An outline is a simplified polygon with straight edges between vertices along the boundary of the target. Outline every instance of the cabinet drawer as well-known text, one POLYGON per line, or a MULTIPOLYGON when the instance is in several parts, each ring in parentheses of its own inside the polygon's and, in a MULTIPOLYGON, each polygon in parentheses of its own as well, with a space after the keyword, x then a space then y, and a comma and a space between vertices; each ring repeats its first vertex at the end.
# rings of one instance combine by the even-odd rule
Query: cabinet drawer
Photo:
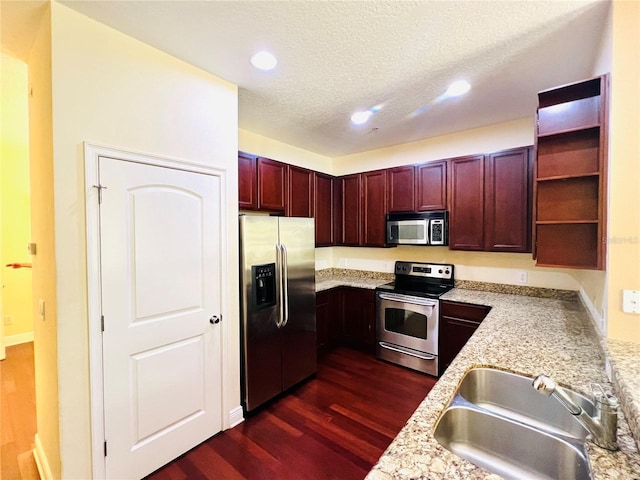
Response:
POLYGON ((442 301, 440 305, 440 312, 442 316, 452 317, 454 318, 472 321, 479 323, 484 319, 490 310, 490 307, 486 306, 448 301, 442 301))

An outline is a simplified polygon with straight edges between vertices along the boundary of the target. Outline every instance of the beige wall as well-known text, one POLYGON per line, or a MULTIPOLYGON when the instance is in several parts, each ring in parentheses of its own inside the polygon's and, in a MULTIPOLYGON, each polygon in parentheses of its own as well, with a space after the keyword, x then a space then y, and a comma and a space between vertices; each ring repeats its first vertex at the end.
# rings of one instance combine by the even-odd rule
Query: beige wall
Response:
MULTIPOLYGON (((83 142, 188 161, 200 166, 225 168, 227 177, 226 210, 227 228, 222 238, 227 242, 227 276, 229 285, 237 285, 237 149, 237 87, 90 19, 54 1, 52 5, 53 124, 54 136, 55 254, 57 269, 59 384, 62 478, 91 478, 90 409, 85 229, 83 142)), ((223 335, 225 361, 223 410, 240 405, 239 374, 238 299, 231 288, 225 298, 223 313, 227 319, 223 335)))
POLYGON ((628 340, 640 343, 640 315, 622 312, 622 289, 640 290, 640 91, 640 34, 638 30, 640 23, 640 2, 617 0, 613 4, 613 24, 610 120, 609 202, 608 263, 608 336, 615 339, 628 340))
POLYGON ((277 160, 290 164, 330 174, 332 173, 332 163, 331 158, 321 155, 287 144, 257 134, 243 129, 239 129, 239 150, 277 160))
POLYGON ((2 320, 10 318, 12 323, 4 327, 5 343, 12 344, 31 340, 33 332, 32 297, 32 270, 27 268, 15 269, 4 268, 7 263, 31 263, 31 258, 27 250, 27 245, 30 241, 29 150, 28 105, 28 71, 26 63, 2 53, 1 59, 0 100, 2 107, 0 111, 0 234, 2 238, 0 253, 0 267, 2 271, 2 320))
POLYGON ((334 158, 333 163, 333 174, 342 175, 428 161, 455 157, 472 154, 485 153, 521 146, 533 145, 534 137, 534 111, 530 117, 482 127, 410 143, 334 158))
POLYGON ((47 9, 28 62, 30 94, 29 110, 31 200, 31 220, 32 240, 37 246, 37 254, 33 257, 33 299, 44 299, 46 314, 44 321, 40 319, 34 302, 34 342, 37 430, 36 451, 43 456, 46 468, 53 478, 62 478, 60 458, 58 391, 58 352, 56 268, 54 221, 52 110, 51 75, 51 39, 50 10, 47 9))

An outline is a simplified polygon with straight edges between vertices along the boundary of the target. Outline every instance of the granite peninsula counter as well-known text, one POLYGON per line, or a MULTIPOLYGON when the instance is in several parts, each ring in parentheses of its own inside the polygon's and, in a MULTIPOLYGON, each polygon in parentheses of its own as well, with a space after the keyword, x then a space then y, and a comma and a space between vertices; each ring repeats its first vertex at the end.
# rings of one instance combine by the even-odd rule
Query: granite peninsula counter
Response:
MULTIPOLYGON (((454 455, 439 444, 433 436, 434 427, 443 408, 447 405, 464 373, 471 367, 490 366, 530 376, 543 373, 550 376, 560 384, 588 394, 591 382, 608 383, 605 371, 605 360, 598 336, 580 302, 467 290, 456 288, 444 295, 441 299, 492 306, 491 310, 474 335, 453 362, 384 453, 368 475, 366 480, 412 479, 482 479, 491 480, 501 478, 454 455)), ((588 442, 587 447, 594 480, 627 479, 640 479, 640 456, 621 410, 619 414, 618 440, 621 451, 609 452, 588 442)))
MULTIPOLYGON (((640 379, 640 345, 600 338, 595 331, 586 311, 573 292, 462 281, 456 281, 456 288, 445 294, 441 299, 490 306, 491 310, 476 332, 416 410, 367 476, 365 480, 496 480, 500 477, 470 463, 445 449, 433 438, 433 431, 440 414, 451 398, 465 372, 472 367, 488 366, 530 376, 545 373, 562 385, 590 395, 590 382, 609 384, 605 371, 605 351, 610 362, 615 383, 614 390, 621 403, 618 430, 619 452, 609 452, 587 441, 587 450, 594 480, 640 480, 640 379), (635 437, 631 435, 629 422, 635 437), (625 415, 630 415, 628 424, 625 415)), ((316 271, 316 291, 345 286, 371 289, 393 280, 394 274, 338 269, 316 271)))

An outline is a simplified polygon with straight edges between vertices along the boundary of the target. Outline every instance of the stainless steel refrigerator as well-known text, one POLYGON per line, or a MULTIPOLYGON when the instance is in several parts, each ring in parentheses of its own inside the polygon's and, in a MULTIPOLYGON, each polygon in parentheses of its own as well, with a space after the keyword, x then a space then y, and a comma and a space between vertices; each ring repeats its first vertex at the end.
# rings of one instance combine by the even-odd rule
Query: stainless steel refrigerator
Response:
POLYGON ((242 403, 246 411, 250 411, 316 372, 315 269, 315 249, 314 222, 313 218, 281 217, 240 215, 240 276, 242 331, 242 403))

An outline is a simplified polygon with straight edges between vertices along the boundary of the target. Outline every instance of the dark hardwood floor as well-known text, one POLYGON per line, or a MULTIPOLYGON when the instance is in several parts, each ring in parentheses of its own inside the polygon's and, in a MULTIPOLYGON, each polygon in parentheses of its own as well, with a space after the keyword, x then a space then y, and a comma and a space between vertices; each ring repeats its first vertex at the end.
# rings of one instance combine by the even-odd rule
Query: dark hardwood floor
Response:
POLYGON ((377 360, 372 356, 347 348, 339 348, 324 356, 319 363, 317 376, 248 418, 235 428, 220 433, 149 476, 148 480, 248 479, 252 480, 319 479, 362 479, 374 464, 436 382, 435 378, 377 360))

